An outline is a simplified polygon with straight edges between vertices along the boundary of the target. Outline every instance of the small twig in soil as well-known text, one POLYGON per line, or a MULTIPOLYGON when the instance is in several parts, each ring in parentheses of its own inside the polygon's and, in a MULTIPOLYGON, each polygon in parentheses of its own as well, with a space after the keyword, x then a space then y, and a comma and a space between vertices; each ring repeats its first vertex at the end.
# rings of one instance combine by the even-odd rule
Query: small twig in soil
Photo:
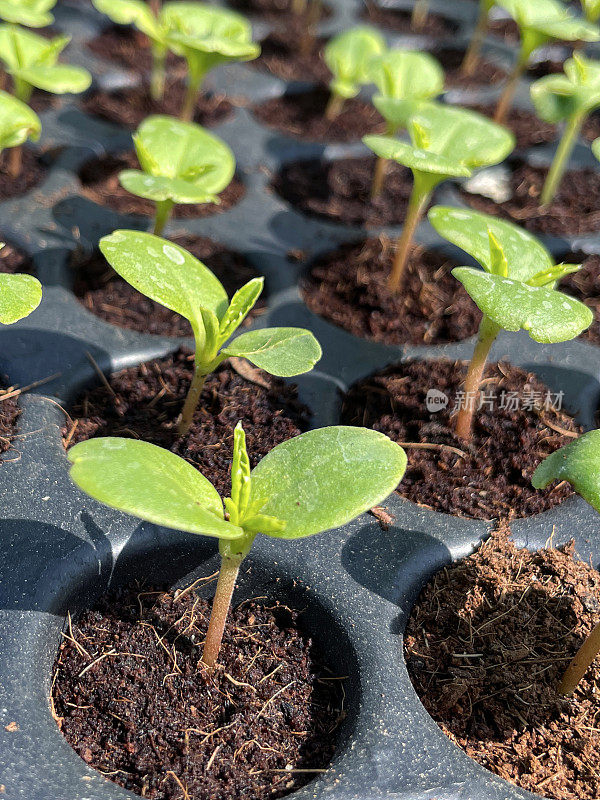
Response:
POLYGON ((109 392, 112 396, 116 398, 116 394, 110 384, 105 375, 89 351, 86 351, 85 354, 88 359, 105 387, 109 392))

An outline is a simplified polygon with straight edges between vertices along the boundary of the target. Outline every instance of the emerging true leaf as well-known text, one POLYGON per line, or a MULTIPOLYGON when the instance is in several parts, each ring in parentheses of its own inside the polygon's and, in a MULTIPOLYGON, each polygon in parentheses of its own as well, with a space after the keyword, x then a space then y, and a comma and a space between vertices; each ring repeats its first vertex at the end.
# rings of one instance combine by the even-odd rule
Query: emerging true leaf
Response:
POLYGON ((289 377, 309 371, 322 356, 321 349, 316 339, 308 330, 300 328, 266 328, 243 333, 222 351, 225 356, 244 357, 260 368, 279 377, 289 377))
POLYGON ((357 27, 335 36, 326 46, 324 52, 324 59, 333 76, 330 86, 332 93, 346 100, 355 97, 363 84, 369 82, 370 76, 370 65, 374 56, 383 53, 386 46, 384 36, 372 28, 364 27, 357 27))
POLYGON ((18 24, 28 27, 35 28, 39 28, 53 23, 54 18, 50 11, 56 4, 56 0, 0 0, 0 18, 6 22, 18 24))
POLYGON ((600 429, 586 433, 550 455, 537 467, 532 478, 532 485, 538 489, 544 489, 552 482, 566 480, 572 485, 576 492, 600 513, 600 429))
POLYGON ((27 105, 6 92, 0 90, 0 151, 6 148, 18 147, 28 140, 37 141, 41 133, 41 121, 35 112, 27 105))
POLYGON ((461 283, 485 316, 492 320, 501 328, 508 331, 526 330, 534 341, 545 343, 555 343, 569 340, 577 336, 593 322, 593 314, 589 308, 582 303, 553 289, 529 285, 519 280, 488 273, 469 267, 458 267, 451 272, 461 283))
POLYGON ((600 105, 600 62, 589 59, 582 54, 576 54, 564 63, 564 74, 550 75, 541 78, 532 85, 531 94, 538 116, 549 122, 554 123, 568 119, 576 114, 588 114, 600 105))
POLYGON ((0 274, 0 323, 7 325, 12 324, 32 313, 40 304, 42 296, 42 288, 40 282, 32 276, 21 274, 0 274))

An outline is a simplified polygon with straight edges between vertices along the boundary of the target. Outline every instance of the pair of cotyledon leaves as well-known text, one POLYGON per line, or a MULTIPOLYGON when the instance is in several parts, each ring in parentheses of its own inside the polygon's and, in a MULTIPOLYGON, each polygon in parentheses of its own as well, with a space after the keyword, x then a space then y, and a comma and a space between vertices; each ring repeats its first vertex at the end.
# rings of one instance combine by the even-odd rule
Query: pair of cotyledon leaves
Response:
POLYGON ((384 53, 386 46, 385 39, 381 33, 369 27, 356 27, 340 34, 331 39, 324 49, 323 57, 333 76, 330 86, 331 91, 342 98, 349 99, 357 95, 362 85, 370 81, 370 66, 373 58, 384 53))
POLYGON ((207 478, 181 457, 149 443, 119 438, 92 439, 74 446, 69 452, 72 478, 79 487, 96 499, 112 507, 157 524, 187 532, 234 540, 259 531, 261 519, 265 521, 263 533, 279 538, 294 539, 309 536, 344 524, 387 497, 397 486, 406 469, 406 457, 403 450, 381 433, 361 428, 340 426, 314 430, 284 442, 269 452, 249 474, 249 496, 246 504, 256 512, 247 529, 224 518, 223 503, 217 491, 207 478))
POLYGON ((553 289, 557 279, 578 269, 578 265, 556 265, 548 251, 534 236, 513 224, 474 211, 438 206, 429 211, 429 220, 439 234, 468 253, 480 263, 484 271, 469 267, 456 267, 452 273, 463 285, 481 311, 501 328, 508 331, 524 330, 536 341, 543 343, 556 343, 574 338, 591 324, 594 315, 586 305, 553 289))
POLYGON ((252 31, 249 22, 241 15, 227 9, 191 2, 168 2, 163 5, 158 17, 154 16, 147 3, 142 0, 93 0, 93 6, 119 24, 133 24, 150 38, 158 48, 170 49, 177 54, 185 57, 192 69, 199 73, 204 73, 216 66, 227 62, 252 60, 260 55, 260 47, 252 41, 252 31))
POLYGON ((158 202, 169 200, 178 203, 219 203, 218 195, 230 182, 235 172, 235 158, 229 147, 220 139, 194 123, 183 122, 168 116, 150 116, 142 123, 133 137, 135 148, 142 170, 126 170, 120 173, 119 179, 124 188, 137 195, 158 202))
POLYGON ((6 22, 10 23, 23 25, 27 27, 39 28, 51 24, 54 20, 51 10, 56 4, 57 0, 0 0, 0 18, 6 22))
POLYGON ((535 82, 531 88, 531 96, 539 117, 549 122, 554 123, 571 118, 575 115, 587 115, 600 104, 600 62, 589 59, 581 54, 576 54, 571 58, 566 60, 564 66, 564 74, 548 75, 535 82))
MULTIPOLYGON (((28 30, 4 24, 0 28, 0 60, 4 63, 6 71, 11 75, 17 84, 33 87, 56 94, 83 92, 90 86, 92 78, 89 72, 81 67, 57 63, 61 53, 70 41, 69 36, 60 36, 49 40, 28 30)), ((28 101, 28 96, 22 98, 28 101)))
POLYGON ((522 60, 526 60, 533 51, 548 41, 554 39, 573 41, 597 41, 600 37, 600 32, 596 26, 587 20, 582 19, 571 14, 559 0, 496 0, 496 3, 507 11, 519 26, 521 37, 522 60))
POLYGON ((242 333, 221 349, 245 318, 255 303, 262 290, 263 278, 253 279, 237 291, 230 302, 222 284, 208 268, 183 248, 162 238, 139 231, 119 230, 100 240, 100 249, 115 271, 142 293, 189 320, 196 340, 197 359, 202 365, 215 367, 214 360, 218 357, 219 362, 229 357, 244 357, 271 374, 281 377, 289 377, 309 371, 321 357, 321 349, 316 339, 309 331, 299 328, 265 328, 242 333))
POLYGON ((450 177, 469 177, 475 168, 495 164, 503 160, 514 148, 515 140, 511 132, 480 114, 470 110, 428 103, 411 116, 407 125, 411 143, 389 136, 372 135, 364 137, 365 144, 381 158, 394 160, 410 168, 415 175, 426 176, 428 184, 434 185, 450 177))

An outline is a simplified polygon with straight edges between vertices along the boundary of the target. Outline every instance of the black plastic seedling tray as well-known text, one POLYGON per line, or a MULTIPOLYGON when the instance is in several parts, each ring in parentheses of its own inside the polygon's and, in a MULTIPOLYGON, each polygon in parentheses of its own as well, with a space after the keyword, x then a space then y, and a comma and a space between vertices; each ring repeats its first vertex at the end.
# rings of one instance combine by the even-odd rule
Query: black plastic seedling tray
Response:
MULTIPOLYGON (((208 540, 162 529, 110 510, 89 499, 70 483, 60 432, 66 406, 83 387, 99 382, 89 356, 107 373, 176 350, 183 340, 145 335, 113 327, 89 313, 73 296, 71 259, 74 249, 92 251, 100 236, 118 227, 146 227, 147 220, 122 217, 80 196, 77 170, 91 155, 130 148, 130 132, 83 115, 76 100, 62 101, 43 115, 44 135, 41 145, 53 160, 46 182, 23 197, 0 205, 0 228, 5 239, 29 252, 45 288, 41 308, 26 321, 0 331, 0 371, 19 386, 46 381, 22 395, 19 434, 9 460, 1 466, 0 521, 0 785, 7 800, 104 800, 135 797, 89 768, 60 735, 48 705, 53 665, 67 609, 74 613, 95 601, 107 588, 138 578, 183 585, 216 569, 216 546, 208 540), (5 730, 14 721, 19 730, 5 730)), ((437 569, 469 553, 490 532, 488 523, 451 517, 393 496, 384 504, 395 521, 386 531, 368 514, 332 534, 288 544, 260 536, 243 569, 235 598, 266 596, 305 610, 303 621, 340 675, 346 675, 346 717, 331 768, 293 796, 330 800, 511 800, 534 797, 486 771, 450 742, 425 711, 411 685, 403 660, 402 635, 409 613, 422 586, 437 569)), ((366 231, 306 218, 268 190, 270 174, 288 160, 366 152, 361 144, 342 145, 300 142, 260 125, 252 115, 251 103, 305 86, 289 85, 249 66, 235 66, 211 76, 210 86, 246 103, 214 130, 234 148, 246 195, 231 211, 204 219, 175 221, 166 234, 181 230, 210 237, 244 254, 266 278, 269 310, 253 324, 305 325, 322 343, 324 355, 314 372, 297 379, 301 398, 312 407, 314 427, 338 422, 342 391, 380 367, 410 356, 468 358, 474 340, 444 346, 392 347, 358 339, 311 314, 301 299, 297 282, 311 259, 343 242, 364 238, 366 231), (305 254, 299 264, 287 258, 291 250, 305 254)), ((491 355, 535 371, 554 391, 565 391, 565 404, 587 428, 593 427, 600 394, 600 360, 595 346, 579 341, 547 347, 536 344, 525 335, 504 335, 497 340, 491 355)), ((550 511, 512 524, 515 542, 533 548, 575 538, 579 557, 600 563, 600 536, 596 513, 575 496, 550 511)), ((90 6, 65 0, 57 9, 56 28, 73 34, 69 60, 91 67, 99 84, 116 86, 134 79, 114 66, 91 57, 85 45, 106 23, 90 6)), ((432 7, 454 17, 461 23, 452 44, 466 41, 477 10, 473 1, 439 2, 432 7)), ((334 13, 321 28, 328 35, 356 23, 361 7, 359 0, 329 0, 334 13)), ((599 237, 546 241, 557 257, 574 250, 600 252, 599 237)), ((459 253, 446 245, 424 223, 417 238, 421 243, 459 253)), ((450 101, 486 99, 498 91, 449 92, 450 101)), ((509 61, 509 48, 490 39, 487 56, 509 61)), ((422 37, 388 37, 413 48, 429 45, 422 37)), ((453 188, 445 188, 437 199, 457 199, 453 188)), ((545 156, 541 149, 525 154, 533 160, 545 156)), ((267 32, 267 25, 257 24, 257 37, 267 32)), ((518 97, 526 102, 525 83, 518 97)))

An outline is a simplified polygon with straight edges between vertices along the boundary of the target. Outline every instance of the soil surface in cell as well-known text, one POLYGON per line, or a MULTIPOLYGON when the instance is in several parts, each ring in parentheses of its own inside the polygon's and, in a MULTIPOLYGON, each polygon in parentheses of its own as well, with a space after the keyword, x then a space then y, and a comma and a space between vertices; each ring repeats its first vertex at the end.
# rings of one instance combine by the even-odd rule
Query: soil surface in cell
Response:
POLYGON ((549 390, 536 376, 506 363, 487 365, 479 401, 475 400, 474 430, 471 443, 466 443, 455 434, 455 412, 460 404, 467 364, 446 360, 408 360, 378 372, 352 386, 343 402, 342 420, 345 424, 363 425, 385 433, 396 442, 407 444, 408 469, 397 491, 412 501, 453 515, 483 519, 509 519, 525 517, 541 512, 561 502, 573 493, 568 484, 539 491, 531 487, 531 478, 536 467, 545 457, 573 439, 581 430, 570 415, 562 409, 563 397, 549 390), (447 398, 448 405, 437 412, 426 400, 434 390, 447 398))
POLYGON ((548 168, 535 167, 527 164, 519 164, 513 170, 510 177, 511 199, 500 204, 488 198, 461 190, 461 195, 470 207, 482 212, 508 219, 531 231, 558 236, 584 234, 600 229, 600 209, 598 205, 600 194, 600 171, 593 169, 566 172, 553 202, 544 207, 540 207, 540 198, 548 168))
POLYGON ((408 203, 413 184, 412 171, 393 162, 387 163, 384 187, 379 196, 372 200, 371 190, 376 162, 374 157, 360 158, 343 158, 329 162, 318 159, 298 161, 284 165, 272 182, 272 186, 279 195, 301 211, 312 216, 348 225, 381 226, 402 224, 405 218, 408 203))
POLYGON ((379 25, 399 33, 435 37, 453 36, 460 28, 457 22, 440 14, 430 12, 421 26, 417 27, 412 25, 412 11, 405 9, 386 8, 382 7, 375 2, 367 2, 362 18, 369 23, 379 25))
POLYGON ((600 795, 600 738, 595 721, 600 687, 600 660, 596 660, 571 698, 559 696, 557 688, 566 666, 598 620, 600 605, 600 574, 588 564, 573 558, 573 544, 557 549, 551 547, 535 552, 517 548, 504 532, 493 535, 475 554, 439 572, 422 592, 409 621, 405 637, 405 655, 410 677, 427 711, 451 739, 487 769, 529 791, 556 800, 596 800, 600 795))
MULTIPOLYGON (((558 129, 555 125, 541 121, 534 112, 514 107, 510 111, 504 124, 514 133, 516 140, 516 147, 522 149, 540 144, 544 144, 555 141, 558 135, 558 129)), ((490 118, 494 115, 496 105, 474 105, 468 107, 490 118)))
POLYGON ((344 715, 342 681, 323 664, 310 639, 300 630, 297 612, 277 604, 268 606, 249 600, 230 612, 218 664, 212 671, 199 661, 210 614, 210 603, 192 591, 161 592, 140 586, 112 594, 72 624, 72 638, 64 638, 56 660, 52 699, 55 718, 65 738, 88 765, 95 768, 117 784, 153 800, 179 800, 183 797, 222 800, 277 798, 299 789, 327 767, 335 747, 335 732, 344 715))
POLYGON ((249 456, 253 467, 276 445, 306 430, 310 412, 298 399, 296 386, 287 384, 243 362, 238 366, 244 377, 226 362, 207 378, 190 432, 182 437, 177 434, 176 423, 191 381, 193 369, 193 355, 188 351, 181 349, 174 354, 126 369, 109 377, 107 386, 103 384, 81 395, 69 410, 70 419, 62 430, 66 446, 97 436, 118 436, 139 438, 169 449, 187 459, 209 478, 223 497, 230 493, 230 469, 235 425, 241 420, 246 433, 249 456))
MULTIPOLYGON (((153 62, 150 39, 143 33, 133 27, 114 25, 109 27, 89 42, 88 47, 94 54, 109 61, 113 61, 137 73, 144 74, 151 71, 153 62)), ((167 69, 179 66, 184 70, 184 63, 182 59, 178 59, 172 52, 167 55, 167 69)))
POLYGON ((243 14, 247 14, 264 17, 268 20, 282 27, 300 24, 307 26, 313 26, 330 17, 332 12, 330 8, 319 0, 307 0, 305 13, 294 13, 294 0, 229 0, 228 6, 243 14))
MULTIPOLYGON (((84 195, 95 202, 108 207, 119 213, 154 217, 156 211, 156 205, 153 201, 136 196, 125 189, 119 182, 119 172, 128 169, 141 170, 141 168, 134 150, 117 154, 107 154, 91 160, 84 164, 79 173, 84 195)), ((219 196, 221 203, 187 204, 175 204, 172 215, 176 218, 195 218, 209 216, 227 211, 241 200, 245 192, 242 182, 235 176, 219 196)))
MULTIPOLYGON (((84 111, 94 116, 130 129, 136 129, 145 118, 151 115, 162 114, 179 117, 183 105, 185 93, 185 82, 181 80, 168 80, 163 99, 158 102, 152 99, 148 85, 111 90, 95 90, 81 103, 84 111)), ((199 94, 194 115, 194 121, 204 126, 209 127, 223 121, 233 110, 232 104, 223 95, 199 94)))
MULTIPOLYGON (((33 274, 34 270, 32 259, 23 251, 6 242, 4 247, 0 249, 0 273, 11 273, 9 274, 22 273, 33 274)), ((5 242, 5 238, 0 230, 0 242, 5 242)))
POLYGON ((22 195, 41 183, 47 173, 47 168, 37 154, 24 145, 21 149, 21 168, 18 177, 13 177, 10 173, 9 159, 14 149, 10 148, 5 149, 0 156, 0 202, 22 195))
POLYGON ((267 125, 297 138, 316 141, 337 141, 342 142, 359 140, 365 135, 372 133, 385 133, 385 123, 375 108, 370 104, 358 98, 347 100, 339 114, 332 120, 326 119, 325 112, 330 95, 329 91, 323 87, 318 87, 307 92, 286 94, 280 97, 272 98, 261 104, 254 107, 253 111, 258 120, 267 125))
MULTIPOLYGON (((184 317, 143 295, 115 272, 100 252, 96 252, 87 260, 74 265, 74 293, 86 308, 109 323, 140 332, 172 336, 192 336, 191 325, 184 317)), ((188 235, 172 237, 172 241, 189 251, 212 271, 224 286, 230 298, 236 290, 253 278, 259 277, 257 272, 246 260, 243 255, 207 238, 188 235)), ((266 310, 265 291, 246 319, 248 323, 266 310)))
POLYGON ((466 76, 462 74, 461 69, 464 54, 464 50, 447 47, 433 50, 432 54, 436 57, 444 69, 446 87, 454 89, 467 89, 495 84, 504 80, 507 75, 506 69, 500 65, 481 57, 474 75, 466 76))
POLYGON ((568 276, 561 281, 559 289, 586 304, 594 312, 594 320, 589 328, 580 334, 581 338, 596 344, 600 344, 600 256, 594 255, 586 257, 579 254, 570 254, 561 259, 565 263, 582 263, 582 267, 579 271, 568 276))
POLYGON ((478 330, 481 314, 460 283, 451 275, 451 271, 457 264, 440 253, 414 246, 409 260, 402 291, 397 294, 390 292, 388 285, 394 251, 393 242, 383 236, 358 243, 347 244, 317 260, 303 280, 302 285, 303 297, 310 310, 359 337, 391 344, 437 344, 460 340, 475 334, 478 330))
POLYGON ((6 380, 0 379, 0 463, 4 460, 11 460, 12 457, 4 458, 3 455, 12 449, 12 442, 17 433, 17 421, 20 414, 21 410, 18 404, 18 395, 12 396, 15 387, 9 387, 6 380))
POLYGON ((331 78, 331 74, 324 61, 322 55, 325 40, 321 38, 309 37, 304 43, 301 36, 302 30, 298 25, 293 25, 288 28, 279 28, 271 32, 261 43, 261 56, 250 64, 255 67, 266 70, 283 80, 290 81, 294 80, 327 84, 331 78))

